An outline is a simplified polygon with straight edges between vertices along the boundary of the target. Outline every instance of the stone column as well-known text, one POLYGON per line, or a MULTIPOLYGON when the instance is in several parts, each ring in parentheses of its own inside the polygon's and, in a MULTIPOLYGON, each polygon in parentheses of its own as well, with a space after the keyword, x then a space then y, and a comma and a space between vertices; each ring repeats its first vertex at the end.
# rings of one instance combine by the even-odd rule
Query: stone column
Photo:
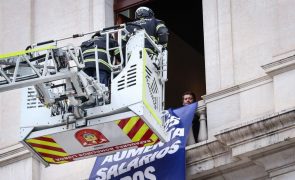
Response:
POLYGON ((200 118, 199 120, 200 124, 199 132, 198 136, 198 140, 197 141, 199 142, 204 141, 208 139, 208 134, 206 118, 206 110, 205 106, 204 101, 200 101, 198 102, 199 106, 197 112, 200 118))

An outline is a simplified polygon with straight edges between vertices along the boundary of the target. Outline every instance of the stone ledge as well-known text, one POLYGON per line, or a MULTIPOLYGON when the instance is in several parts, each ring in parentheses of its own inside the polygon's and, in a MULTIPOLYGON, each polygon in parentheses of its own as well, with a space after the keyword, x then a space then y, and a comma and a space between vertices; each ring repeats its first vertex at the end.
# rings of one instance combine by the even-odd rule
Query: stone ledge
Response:
POLYGON ((261 66, 265 71, 268 75, 273 76, 289 71, 295 69, 295 57, 294 52, 291 52, 291 54, 289 53, 287 57, 285 57, 286 55, 285 54, 281 56, 276 58, 277 60, 274 62, 261 66))
POLYGON ((283 129, 295 126, 295 108, 291 108, 291 109, 286 110, 275 113, 270 114, 246 123, 241 124, 221 131, 220 132, 215 134, 215 137, 221 142, 229 146, 232 146, 243 141, 249 140, 254 138, 258 138, 259 136, 268 135, 273 132, 283 130, 283 129))
POLYGON ((271 113, 267 115, 223 130, 217 133, 214 138, 206 141, 191 145, 186 148, 186 155, 187 177, 194 179, 205 179, 209 176, 215 176, 213 177, 224 176, 219 173, 231 172, 229 170, 240 166, 241 168, 249 163, 260 168, 262 172, 261 177, 266 177, 271 174, 275 175, 287 172, 290 163, 286 163, 286 168, 279 169, 267 168, 265 164, 261 163, 257 163, 259 158, 276 153, 280 153, 283 148, 290 150, 292 146, 294 149, 295 139, 295 107, 290 109, 285 110, 275 113, 271 113))
POLYGON ((20 143, 14 145, 1 149, 0 150, 0 167, 2 167, 15 162, 31 157, 32 157, 32 155, 30 151, 20 143))
POLYGON ((284 165, 286 166, 281 166, 275 169, 273 169, 269 172, 271 177, 275 177, 283 174, 287 174, 286 173, 295 171, 295 163, 291 163, 293 164, 284 165))
POLYGON ((214 138, 209 140, 205 141, 186 147, 186 168, 187 176, 189 177, 196 176, 197 174, 198 177, 205 176, 212 173, 215 173, 216 169, 216 168, 228 165, 229 164, 236 164, 240 162, 240 158, 232 157, 230 149, 215 139, 214 138))
POLYGON ((220 99, 236 94, 253 88, 272 82, 272 78, 267 75, 249 81, 247 82, 242 83, 238 85, 227 88, 214 93, 209 94, 202 96, 205 102, 206 103, 214 101, 220 99))
POLYGON ((211 159, 212 157, 217 156, 221 154, 227 153, 230 149, 219 142, 219 141, 212 139, 213 140, 209 140, 205 141, 186 147, 186 156, 187 164, 189 165, 195 161, 197 161, 206 160, 207 158, 211 159))
POLYGON ((262 165, 271 178, 285 174, 286 174, 295 170, 295 159, 294 155, 295 149, 295 143, 294 141, 292 142, 286 142, 270 146, 268 148, 264 148, 264 151, 260 153, 255 152, 255 154, 249 155, 248 155, 250 159, 257 164, 262 165))
POLYGON ((293 144, 295 141, 295 137, 294 132, 295 128, 294 126, 291 128, 287 128, 283 130, 279 130, 272 133, 268 133, 261 136, 255 137, 251 139, 243 141, 231 146, 232 152, 232 156, 245 156, 247 157, 258 156, 262 154, 273 152, 275 151, 282 146, 290 147, 290 144, 293 144))

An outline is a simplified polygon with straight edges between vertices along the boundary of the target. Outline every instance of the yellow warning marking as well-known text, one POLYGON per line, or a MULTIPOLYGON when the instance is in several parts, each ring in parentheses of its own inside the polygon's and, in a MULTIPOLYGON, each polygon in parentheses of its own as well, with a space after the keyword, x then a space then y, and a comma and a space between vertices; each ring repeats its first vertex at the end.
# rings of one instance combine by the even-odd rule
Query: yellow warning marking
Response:
POLYGON ((56 162, 52 159, 54 158, 43 157, 44 160, 51 163, 55 163, 56 162))
POLYGON ((152 134, 152 136, 150 138, 153 142, 145 144, 144 146, 147 146, 155 144, 155 143, 158 139, 158 136, 156 134, 152 134))
POLYGON ((154 134, 149 138, 152 139, 154 141, 158 140, 158 136, 155 134, 154 134))
POLYGON ((122 121, 120 120, 117 120, 115 121, 117 125, 118 124, 122 121))
POLYGON ((33 139, 29 139, 27 140, 25 141, 29 143, 41 144, 39 145, 44 145, 48 146, 61 148, 61 146, 56 143, 45 141, 33 139))
POLYGON ((149 127, 144 123, 132 139, 132 142, 140 141, 140 139, 144 136, 147 131, 148 131, 149 127))
POLYGON ((137 116, 135 117, 130 118, 130 119, 126 125, 124 126, 123 130, 125 134, 128 134, 140 118, 137 116))
POLYGON ((62 152, 60 152, 52 150, 46 149, 36 147, 32 147, 35 148, 33 149, 40 153, 45 153, 54 155, 59 156, 66 156, 69 154, 62 152))
POLYGON ((56 163, 61 164, 69 162, 70 161, 60 161, 56 162, 53 158, 46 157, 42 157, 44 160, 50 163, 56 163))

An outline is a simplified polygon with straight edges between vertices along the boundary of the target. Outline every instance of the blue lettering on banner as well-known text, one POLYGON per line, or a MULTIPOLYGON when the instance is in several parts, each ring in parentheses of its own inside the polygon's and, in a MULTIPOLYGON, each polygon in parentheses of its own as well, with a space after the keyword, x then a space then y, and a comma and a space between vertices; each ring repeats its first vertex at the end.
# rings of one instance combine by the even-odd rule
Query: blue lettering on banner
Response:
POLYGON ((165 125, 165 129, 168 134, 169 140, 167 143, 160 142, 154 145, 117 152, 114 154, 97 158, 89 178, 91 180, 109 180, 111 179, 122 180, 180 180, 185 179, 185 150, 186 140, 191 126, 195 111, 197 107, 197 102, 174 110, 170 109, 167 111, 165 125))

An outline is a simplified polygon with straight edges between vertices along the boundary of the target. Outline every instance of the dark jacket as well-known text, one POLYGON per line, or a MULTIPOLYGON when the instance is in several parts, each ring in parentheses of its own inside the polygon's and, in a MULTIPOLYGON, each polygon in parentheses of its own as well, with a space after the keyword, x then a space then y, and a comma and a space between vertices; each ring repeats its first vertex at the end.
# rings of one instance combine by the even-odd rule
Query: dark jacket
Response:
MULTIPOLYGON (((130 33, 132 33, 136 30, 141 29, 145 29, 146 33, 158 44, 160 44, 166 47, 168 42, 168 30, 166 26, 165 27, 164 22, 155 18, 144 18, 146 19, 142 19, 129 23, 127 23, 126 28, 130 33)), ((148 40, 145 40, 145 47, 150 49, 153 50, 153 48, 151 44, 150 44, 148 40)))
MULTIPOLYGON (((85 68, 90 67, 96 67, 95 62, 95 47, 97 47, 99 64, 99 69, 105 70, 109 72, 111 71, 111 68, 108 63, 106 48, 106 36, 104 35, 100 36, 96 36, 93 38, 89 40, 82 43, 81 45, 81 49, 82 51, 85 64, 85 68)), ((118 46, 117 41, 112 38, 109 38, 109 48, 117 47, 118 46)), ((117 50, 114 50, 110 51, 110 56, 111 61, 113 59, 112 57, 116 54, 115 51, 118 52, 117 50)))

